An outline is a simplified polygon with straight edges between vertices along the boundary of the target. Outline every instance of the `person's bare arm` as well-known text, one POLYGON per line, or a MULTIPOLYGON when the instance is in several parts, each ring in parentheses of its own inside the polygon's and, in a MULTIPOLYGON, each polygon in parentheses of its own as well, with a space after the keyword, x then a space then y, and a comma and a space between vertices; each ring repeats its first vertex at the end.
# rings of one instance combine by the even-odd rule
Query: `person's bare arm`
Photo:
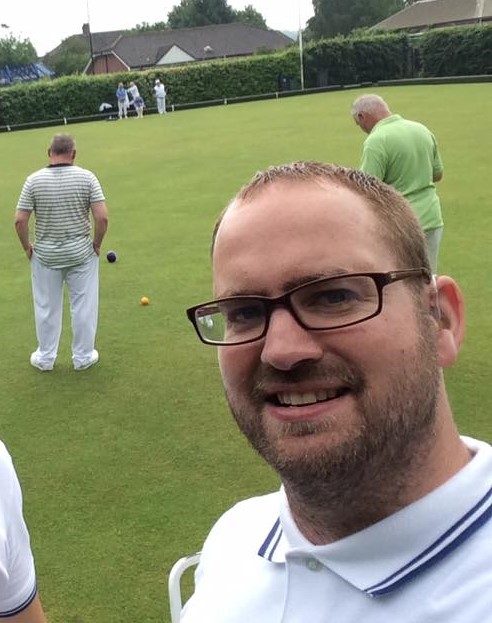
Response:
POLYGON ((16 231, 22 246, 29 260, 31 259, 33 250, 32 245, 29 240, 29 221, 31 214, 31 212, 27 210, 16 210, 14 223, 16 231))
POLYGON ((108 210, 105 201, 100 201, 91 205, 91 210, 94 222, 94 232, 93 245, 95 253, 99 256, 101 245, 107 230, 108 224, 108 210))
POLYGON ((4 620, 9 623, 46 623, 46 618, 44 614, 40 600, 38 594, 34 599, 27 608, 18 614, 11 617, 8 617, 4 620))

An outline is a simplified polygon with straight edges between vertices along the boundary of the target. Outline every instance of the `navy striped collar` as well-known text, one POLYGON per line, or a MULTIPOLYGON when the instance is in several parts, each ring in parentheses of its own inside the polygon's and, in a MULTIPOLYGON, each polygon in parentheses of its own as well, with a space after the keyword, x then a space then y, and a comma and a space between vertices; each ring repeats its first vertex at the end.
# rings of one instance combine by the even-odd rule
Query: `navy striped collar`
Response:
POLYGON ((285 563, 290 556, 312 557, 357 588, 371 596, 381 596, 398 589, 451 553, 468 539, 492 517, 492 449, 488 444, 467 438, 462 438, 475 455, 472 460, 450 480, 423 498, 376 524, 360 532, 325 546, 314 546, 300 533, 291 516, 286 496, 282 488, 280 495, 280 516, 269 531, 258 552, 260 556, 274 563, 285 563))

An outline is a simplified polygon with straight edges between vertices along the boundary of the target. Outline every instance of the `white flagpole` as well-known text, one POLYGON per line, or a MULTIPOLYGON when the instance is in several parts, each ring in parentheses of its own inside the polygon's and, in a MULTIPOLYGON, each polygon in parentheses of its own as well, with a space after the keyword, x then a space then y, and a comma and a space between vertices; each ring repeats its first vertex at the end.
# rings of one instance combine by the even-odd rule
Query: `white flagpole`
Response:
POLYGON ((302 30, 301 15, 301 11, 300 0, 298 0, 299 25, 298 37, 299 41, 300 73, 301 90, 304 90, 304 77, 303 56, 303 41, 302 30))

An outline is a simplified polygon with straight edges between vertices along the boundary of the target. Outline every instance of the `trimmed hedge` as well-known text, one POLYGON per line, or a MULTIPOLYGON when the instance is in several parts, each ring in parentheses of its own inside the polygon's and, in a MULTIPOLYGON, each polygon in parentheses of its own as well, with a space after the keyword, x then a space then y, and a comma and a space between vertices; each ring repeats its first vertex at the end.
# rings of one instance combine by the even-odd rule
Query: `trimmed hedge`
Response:
POLYGON ((408 36, 404 34, 379 34, 381 35, 361 36, 350 38, 340 37, 314 42, 307 46, 305 59, 307 86, 312 87, 330 85, 341 85, 368 82, 376 82, 380 80, 405 78, 409 75, 411 52, 408 36))
POLYGON ((279 76, 284 74, 299 78, 299 50, 293 48, 281 53, 257 56, 236 60, 199 63, 169 68, 157 68, 144 72, 128 72, 89 76, 70 76, 27 84, 20 84, 0 90, 0 125, 13 125, 38 120, 63 119, 96 114, 104 101, 116 107, 115 94, 118 82, 135 82, 148 107, 154 107, 153 89, 154 81, 158 77, 165 83, 168 94, 166 105, 180 104, 274 92, 279 89, 279 76))
POLYGON ((422 57, 423 69, 422 73, 424 77, 436 77, 443 76, 492 74, 492 25, 476 26, 459 27, 431 30, 424 34, 420 43, 420 50, 422 57))
MULTIPOLYGON (((153 87, 155 78, 160 77, 168 90, 167 105, 182 108, 192 103, 204 103, 247 96, 251 98, 280 91, 280 77, 288 77, 291 88, 297 88, 300 82, 299 48, 293 47, 279 53, 260 55, 245 58, 154 68, 149 71, 116 73, 93 76, 70 76, 28 84, 21 84, 0 89, 0 126, 12 126, 36 122, 97 116, 101 103, 108 102, 116 108, 115 93, 118 82, 135 81, 148 107, 154 108, 153 87)), ((419 75, 416 69, 416 58, 423 69, 420 75, 434 77, 440 76, 492 74, 492 26, 474 26, 431 30, 416 40, 402 33, 362 35, 351 37, 340 37, 308 43, 304 51, 305 88, 324 87, 332 85, 369 84, 380 82, 413 78, 419 75)))

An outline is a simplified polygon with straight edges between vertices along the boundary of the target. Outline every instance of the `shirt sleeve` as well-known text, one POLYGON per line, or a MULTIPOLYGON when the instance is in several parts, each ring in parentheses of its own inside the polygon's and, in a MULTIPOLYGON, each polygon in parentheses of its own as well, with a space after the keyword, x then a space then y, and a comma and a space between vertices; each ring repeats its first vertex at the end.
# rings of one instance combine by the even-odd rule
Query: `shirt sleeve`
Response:
POLYGON ((17 205, 17 210, 34 211, 35 205, 34 196, 32 192, 32 183, 29 177, 25 182, 20 195, 17 205))
POLYGON ((30 546, 29 534, 23 517, 22 506, 22 495, 18 479, 10 457, 4 445, 0 443, 0 494, 1 498, 0 507, 0 617, 12 616, 24 610, 32 601, 36 594, 36 584, 34 562, 30 546))
POLYGON ((442 160, 435 137, 433 136, 434 149, 433 160, 433 176, 442 174, 444 169, 442 160))
POLYGON ((100 183, 97 177, 93 173, 92 175, 90 187, 90 205, 101 201, 105 201, 105 197, 100 183))
POLYGON ((368 174, 376 177, 383 181, 386 173, 386 160, 384 152, 366 140, 364 144, 359 169, 368 174))

